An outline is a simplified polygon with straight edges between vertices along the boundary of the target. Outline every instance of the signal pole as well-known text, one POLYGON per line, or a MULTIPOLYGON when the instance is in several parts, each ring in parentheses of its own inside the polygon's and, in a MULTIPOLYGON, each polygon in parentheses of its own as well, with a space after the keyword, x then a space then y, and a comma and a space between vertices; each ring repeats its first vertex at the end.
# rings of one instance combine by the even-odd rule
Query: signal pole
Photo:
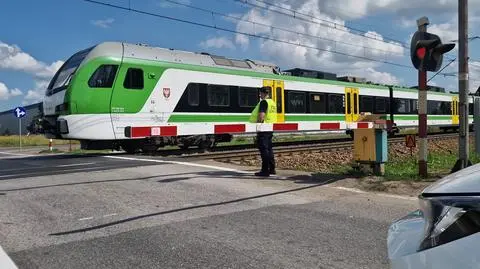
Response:
MULTIPOLYGON (((424 68, 419 68, 418 75, 418 110, 419 132, 419 154, 418 159, 419 171, 419 175, 426 178, 428 173, 427 168, 427 152, 428 148, 427 139, 427 78, 427 72, 424 68)), ((427 26, 429 23, 428 17, 423 17, 417 20, 418 32, 427 32, 427 26)))
POLYGON ((455 172, 471 165, 469 158, 469 142, 468 103, 469 82, 468 59, 468 0, 459 0, 458 12, 459 32, 459 98, 459 158, 451 172, 455 172))

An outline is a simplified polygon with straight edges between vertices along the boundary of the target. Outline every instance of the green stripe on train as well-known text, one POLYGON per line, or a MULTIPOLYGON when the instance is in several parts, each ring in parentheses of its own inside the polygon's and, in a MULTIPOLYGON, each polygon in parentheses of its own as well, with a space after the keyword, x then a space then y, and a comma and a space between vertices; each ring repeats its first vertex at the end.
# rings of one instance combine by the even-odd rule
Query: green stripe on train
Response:
MULTIPOLYGON (((249 122, 249 114, 241 115, 216 114, 208 115, 200 115, 192 113, 193 114, 172 114, 167 122, 175 123, 174 122, 180 123, 189 122, 249 122)), ((315 121, 344 121, 346 116, 340 115, 291 115, 285 114, 285 122, 315 121)), ((417 120, 419 116, 415 115, 394 115, 394 120, 417 120)), ((450 120, 453 118, 447 115, 428 115, 428 120, 450 120)), ((389 119, 389 115, 388 117, 382 116, 380 118, 389 119)))

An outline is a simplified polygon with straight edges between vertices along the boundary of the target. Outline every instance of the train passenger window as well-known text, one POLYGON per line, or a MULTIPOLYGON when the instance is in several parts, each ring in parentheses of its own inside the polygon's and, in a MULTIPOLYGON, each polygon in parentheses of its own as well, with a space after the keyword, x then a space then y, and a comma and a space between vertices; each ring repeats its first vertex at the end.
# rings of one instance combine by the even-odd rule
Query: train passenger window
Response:
POLYGON ((258 91, 256 88, 243 87, 239 87, 238 96, 239 94, 238 102, 239 100, 239 106, 242 107, 255 107, 259 100, 258 91))
POLYGON ((310 113, 326 113, 326 101, 325 94, 321 93, 317 94, 318 93, 310 93, 310 113))
POLYGON ((450 115, 451 113, 451 103, 449 102, 441 102, 440 110, 442 115, 450 115))
POLYGON ((427 114, 434 115, 438 115, 442 114, 441 111, 441 102, 437 101, 428 100, 427 105, 427 114))
POLYGON ((289 91, 287 95, 287 113, 306 113, 306 97, 304 92, 297 92, 289 91))
POLYGON ((88 83, 89 87, 94 88, 110 88, 114 85, 113 84, 118 67, 118 65, 100 65, 92 75, 89 80, 88 83))
POLYGON ((200 91, 200 85, 196 83, 192 83, 187 86, 188 95, 188 104, 191 106, 199 106, 200 96, 199 97, 200 91))
POLYGON ((343 114, 345 113, 344 106, 344 95, 340 94, 329 94, 328 97, 328 113, 334 113, 343 114))
POLYGON ((375 112, 373 113, 387 113, 388 111, 388 105, 387 98, 383 97, 376 97, 375 100, 375 112))
POLYGON ((217 85, 208 85, 207 88, 207 95, 208 105, 211 106, 230 106, 230 88, 229 86, 217 85))
POLYGON ((411 104, 412 102, 411 107, 412 109, 410 114, 418 114, 418 100, 411 100, 411 104))
POLYGON ((400 114, 409 114, 412 109, 411 107, 411 103, 409 99, 403 99, 397 98, 393 101, 395 101, 395 105, 393 111, 393 113, 400 114))
POLYGON ((368 112, 373 113, 373 97, 369 96, 360 96, 360 112, 368 112))
MULTIPOLYGON (((473 115, 474 113, 474 104, 473 103, 469 103, 469 115, 473 115)), ((452 104, 450 103, 449 103, 450 105, 452 104)))
POLYGON ((144 78, 143 71, 142 69, 134 68, 129 68, 127 71, 125 78, 124 84, 124 88, 129 89, 143 89, 144 87, 144 78))

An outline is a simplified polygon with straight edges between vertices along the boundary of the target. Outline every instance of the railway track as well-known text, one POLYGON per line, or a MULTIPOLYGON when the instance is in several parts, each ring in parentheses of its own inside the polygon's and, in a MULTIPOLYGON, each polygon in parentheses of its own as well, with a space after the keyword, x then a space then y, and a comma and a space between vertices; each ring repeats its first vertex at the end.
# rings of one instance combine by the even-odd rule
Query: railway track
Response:
MULTIPOLYGON (((180 150, 182 149, 165 150, 161 150, 154 153, 154 155, 163 156, 172 156, 191 159, 235 160, 258 155, 258 149, 252 144, 246 144, 242 145, 224 146, 215 148, 209 151, 198 149, 180 150)), ((324 152, 346 150, 353 150, 353 142, 351 138, 337 138, 335 139, 312 140, 281 142, 277 142, 273 144, 275 155, 282 155, 303 152, 324 152)), ((439 133, 437 134, 430 134, 428 137, 429 141, 436 140, 440 140, 458 137, 458 134, 454 133, 439 133)), ((405 143, 405 135, 402 134, 388 139, 389 144, 401 143, 405 143)))

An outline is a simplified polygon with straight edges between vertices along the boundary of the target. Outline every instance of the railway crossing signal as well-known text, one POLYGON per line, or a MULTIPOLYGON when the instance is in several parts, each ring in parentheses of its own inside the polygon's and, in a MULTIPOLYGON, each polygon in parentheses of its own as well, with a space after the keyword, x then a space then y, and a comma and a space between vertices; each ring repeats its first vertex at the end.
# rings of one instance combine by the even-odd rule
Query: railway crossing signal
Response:
POLYGON ((429 71, 436 72, 441 68, 443 60, 443 54, 444 54, 452 50, 456 45, 452 43, 442 44, 441 39, 436 35, 431 33, 420 31, 416 31, 412 38, 410 47, 411 59, 412 63, 417 70, 424 71, 429 71))

